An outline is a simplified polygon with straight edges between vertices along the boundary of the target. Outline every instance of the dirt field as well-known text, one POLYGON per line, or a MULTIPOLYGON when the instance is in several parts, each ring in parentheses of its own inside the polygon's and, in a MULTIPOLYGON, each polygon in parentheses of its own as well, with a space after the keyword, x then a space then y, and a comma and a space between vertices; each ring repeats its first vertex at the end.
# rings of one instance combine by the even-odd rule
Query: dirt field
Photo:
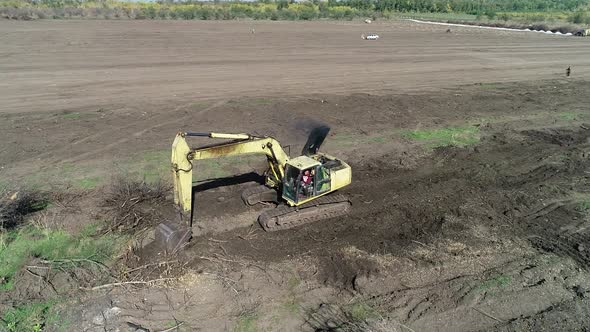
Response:
MULTIPOLYGON (((353 184, 343 191, 354 203, 350 215, 285 231, 265 234, 253 220, 262 207, 249 208, 242 205, 239 193, 254 182, 262 164, 256 159, 203 164, 196 173, 199 179, 225 178, 199 185, 196 200, 197 236, 179 257, 164 257, 151 249, 149 229, 117 262, 120 280, 141 282, 169 278, 148 284, 87 290, 106 281, 86 273, 55 274, 52 287, 62 300, 57 306, 61 320, 45 325, 47 331, 451 331, 587 331, 590 314, 590 111, 590 60, 588 39, 460 28, 445 34, 446 28, 408 23, 248 22, 0 21, 1 34, 0 155, 0 185, 27 185, 75 195, 65 204, 56 204, 47 211, 53 226, 77 233, 87 224, 111 220, 113 212, 105 201, 115 176, 141 177, 148 180, 169 177, 169 146, 178 130, 268 133, 291 147, 291 155, 297 155, 313 123, 327 123, 333 128, 322 150, 346 159, 353 168, 353 184), (360 35, 371 31, 382 35, 378 42, 362 41, 360 35), (572 66, 572 78, 565 79, 565 67, 572 66)), ((11 293, 0 293, 0 313, 18 305, 57 296, 34 275, 22 272, 11 293)), ((161 198, 156 209, 159 221, 170 217, 171 199, 161 198)))
POLYGON ((423 90, 464 83, 509 81, 561 77, 568 65, 574 66, 574 75, 590 75, 589 43, 584 39, 516 32, 484 31, 478 29, 456 28, 448 35, 444 26, 420 25, 410 22, 373 24, 338 22, 197 22, 175 21, 52 21, 22 22, 0 21, 2 47, 0 51, 2 79, 0 113, 74 111, 95 111, 100 108, 134 107, 151 108, 164 112, 180 103, 206 99, 231 98, 242 96, 295 96, 322 93, 348 94, 352 92, 388 93, 392 91, 423 90), (361 41, 362 33, 378 33, 382 38, 377 42, 361 41), (250 28, 255 28, 256 34, 250 34, 250 28))

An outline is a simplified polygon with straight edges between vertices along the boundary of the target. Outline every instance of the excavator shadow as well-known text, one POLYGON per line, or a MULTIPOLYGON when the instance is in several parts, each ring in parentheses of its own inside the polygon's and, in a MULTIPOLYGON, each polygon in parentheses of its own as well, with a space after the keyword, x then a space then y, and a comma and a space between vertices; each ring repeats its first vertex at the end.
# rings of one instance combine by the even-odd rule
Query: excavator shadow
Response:
POLYGON ((216 178, 203 180, 196 182, 197 184, 193 184, 192 191, 193 199, 194 203, 194 193, 208 190, 229 186, 253 182, 263 185, 265 180, 264 176, 254 172, 250 172, 239 175, 221 178, 216 178))

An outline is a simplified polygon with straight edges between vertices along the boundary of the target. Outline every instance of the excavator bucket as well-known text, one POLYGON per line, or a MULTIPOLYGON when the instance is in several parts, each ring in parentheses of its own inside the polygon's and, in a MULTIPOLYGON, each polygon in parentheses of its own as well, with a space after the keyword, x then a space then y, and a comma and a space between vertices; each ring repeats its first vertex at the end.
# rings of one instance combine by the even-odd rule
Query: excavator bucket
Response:
POLYGON ((167 255, 172 255, 176 253, 187 245, 192 236, 191 228, 180 223, 176 224, 166 223, 162 223, 157 226, 155 234, 155 243, 158 251, 163 252, 167 255))
POLYGON ((186 133, 178 133, 173 143, 171 160, 173 173, 174 185, 174 198, 175 204, 178 214, 177 223, 163 223, 158 225, 155 231, 155 244, 159 251, 164 252, 169 255, 174 254, 187 245, 192 236, 192 165, 188 159, 188 155, 191 150, 185 139, 186 133))

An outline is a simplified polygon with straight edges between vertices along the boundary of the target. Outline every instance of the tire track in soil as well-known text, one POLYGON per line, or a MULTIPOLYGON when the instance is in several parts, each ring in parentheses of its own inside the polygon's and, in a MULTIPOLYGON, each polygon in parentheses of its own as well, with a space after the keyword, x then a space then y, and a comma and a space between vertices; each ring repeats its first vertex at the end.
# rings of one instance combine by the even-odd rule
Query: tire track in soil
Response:
MULTIPOLYGON (((109 150, 114 147, 130 141, 132 138, 136 138, 149 131, 158 128, 171 124, 182 122, 190 117, 197 115, 201 115, 226 103, 226 100, 221 100, 198 112, 178 117, 173 116, 172 120, 160 122, 143 129, 140 131, 132 134, 132 137, 127 137, 121 138, 99 149, 97 149, 84 153, 80 154, 75 157, 61 160, 60 164, 80 161, 86 159, 92 159, 88 157, 96 156, 96 155, 109 150)), ((171 113, 165 113, 157 118, 163 118, 170 117, 171 113)), ((188 105, 184 105, 181 107, 176 107, 172 114, 181 109, 188 105)), ((150 119, 152 123, 157 121, 150 119)), ((136 126, 136 123, 132 124, 136 126)))
MULTIPOLYGON (((178 111, 192 104, 184 104, 175 108, 169 112, 161 113, 154 117, 149 119, 149 123, 156 123, 130 135, 129 134, 97 149, 93 149, 70 158, 56 160, 55 164, 62 164, 82 161, 101 154, 115 147, 130 141, 131 139, 136 138, 149 131, 158 128, 171 124, 183 122, 190 117, 197 115, 202 115, 226 103, 228 100, 220 100, 198 112, 194 112, 187 115, 175 116, 178 111), (162 120, 172 117, 172 120, 166 121, 162 120)), ((92 140, 102 137, 111 137, 122 133, 127 134, 126 130, 137 126, 140 121, 135 121, 125 125, 116 127, 110 130, 98 132, 92 135, 82 138, 71 143, 72 146, 79 145, 92 140)), ((59 155, 66 151, 71 149, 70 144, 61 148, 51 150, 20 161, 15 166, 15 168, 24 167, 33 160, 44 159, 55 155, 59 155)))

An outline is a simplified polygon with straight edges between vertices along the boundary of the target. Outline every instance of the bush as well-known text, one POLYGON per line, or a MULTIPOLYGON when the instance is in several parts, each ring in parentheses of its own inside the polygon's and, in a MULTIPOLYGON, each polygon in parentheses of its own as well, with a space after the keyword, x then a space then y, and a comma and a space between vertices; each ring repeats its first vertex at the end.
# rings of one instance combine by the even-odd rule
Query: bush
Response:
POLYGON ((549 29, 548 25, 546 24, 540 23, 542 24, 534 24, 529 27, 529 29, 537 31, 548 31, 549 29))
POLYGON ((590 16, 587 12, 581 11, 577 11, 568 17, 568 21, 575 24, 589 23, 590 25, 590 16))

